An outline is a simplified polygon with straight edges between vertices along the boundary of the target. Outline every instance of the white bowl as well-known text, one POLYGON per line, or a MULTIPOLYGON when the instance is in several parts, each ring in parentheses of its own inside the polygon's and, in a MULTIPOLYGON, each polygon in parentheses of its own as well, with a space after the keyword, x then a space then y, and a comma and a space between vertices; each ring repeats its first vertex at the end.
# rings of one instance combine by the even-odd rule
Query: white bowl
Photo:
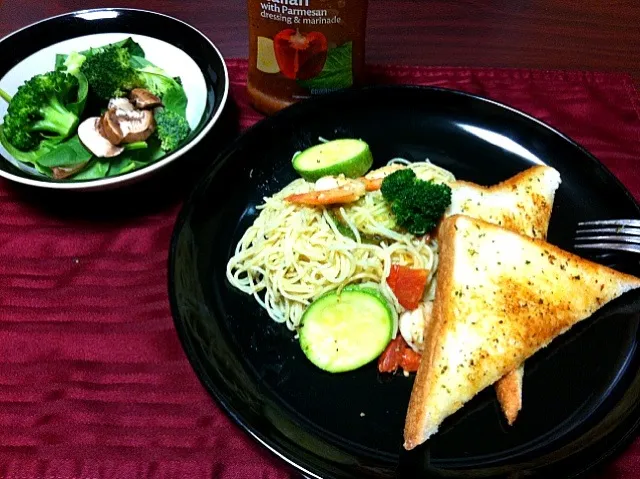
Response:
MULTIPOLYGON (((187 23, 159 13, 143 10, 114 8, 78 11, 46 19, 23 28, 0 40, 0 88, 12 95, 25 80, 37 74, 54 70, 56 53, 68 53, 101 46, 130 37, 141 45, 145 52, 146 58, 172 75, 180 77, 188 98, 187 119, 192 130, 191 138, 177 150, 142 168, 120 175, 88 180, 56 180, 39 173, 29 165, 14 159, 0 144, 0 176, 22 184, 58 190, 102 190, 128 185, 154 174, 186 153, 205 137, 219 119, 228 98, 229 82, 228 72, 221 53, 205 35, 187 23)), ((7 103, 0 100, 0 121, 6 113, 7 103)))

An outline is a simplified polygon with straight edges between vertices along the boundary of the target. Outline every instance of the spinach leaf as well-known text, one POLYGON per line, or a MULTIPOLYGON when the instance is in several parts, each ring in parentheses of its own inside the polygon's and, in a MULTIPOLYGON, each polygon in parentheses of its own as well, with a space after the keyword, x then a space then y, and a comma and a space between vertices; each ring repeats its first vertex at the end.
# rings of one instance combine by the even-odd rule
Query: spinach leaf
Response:
POLYGON ((106 176, 116 176, 120 174, 126 173, 135 169, 135 165, 134 161, 130 158, 126 151, 124 152, 117 157, 112 159, 110 163, 108 172, 106 176))
POLYGON ((68 56, 69 55, 63 54, 56 54, 55 61, 55 70, 61 71, 66 69, 65 64, 64 66, 65 61, 68 56))
POLYGON ((121 47, 129 51, 130 55, 143 58, 145 57, 145 53, 141 46, 130 37, 129 37, 124 40, 114 43, 113 45, 121 47))
POLYGON ((58 146, 46 154, 39 158, 38 157, 37 164, 50 168, 55 167, 64 167, 73 165, 79 163, 76 159, 76 155, 73 149, 63 143, 58 146))
POLYGON ((147 164, 134 160, 128 156, 124 156, 116 161, 112 161, 108 172, 107 176, 116 176, 122 174, 127 173, 146 165, 147 164))
POLYGON ((141 69, 147 67, 151 67, 155 66, 152 63, 142 56, 132 55, 129 63, 133 68, 137 69, 141 69))
POLYGON ((68 110, 80 117, 84 110, 87 101, 88 91, 88 82, 86 76, 82 72, 78 71, 78 72, 74 74, 78 80, 78 87, 77 100, 74 102, 67 105, 66 106, 68 110))
POLYGON ((306 80, 299 80, 298 84, 312 91, 315 90, 332 90, 350 87, 353 83, 352 64, 352 42, 348 42, 344 44, 328 51, 327 58, 323 69, 319 75, 313 78, 306 80))
POLYGON ((152 65, 138 69, 139 76, 143 81, 146 88, 161 99, 165 108, 173 111, 183 117, 186 117, 186 110, 188 99, 182 84, 158 67, 152 65))
POLYGON ((109 169, 109 162, 104 159, 94 159, 86 166, 88 167, 83 170, 69 179, 76 180, 82 180, 97 179, 102 178, 106 176, 109 169))
POLYGON ((164 107, 168 110, 173 111, 181 116, 186 118, 186 112, 188 100, 185 92, 182 86, 177 85, 173 88, 171 88, 162 96, 162 100, 164 107))
POLYGON ((122 153, 132 160, 141 163, 150 163, 159 159, 165 155, 165 153, 161 148, 161 143, 155 134, 147 139, 147 148, 143 149, 131 150, 122 153))
POLYGON ((116 157, 111 159, 110 167, 107 176, 114 176, 130 172, 146 166, 164 156, 165 152, 161 149, 159 139, 154 135, 147 140, 147 148, 123 151, 124 152, 116 157))
POLYGON ((46 167, 41 166, 37 163, 35 163, 35 169, 40 173, 49 177, 53 177, 53 174, 51 169, 46 167))
POLYGON ((35 165, 38 158, 46 154, 56 146, 55 143, 46 140, 42 141, 36 149, 29 151, 23 151, 16 148, 9 142, 3 132, 3 125, 0 123, 0 143, 11 156, 17 160, 26 163, 35 165))
POLYGON ((117 157, 112 159, 110 167, 107 176, 115 176, 133 171, 146 166, 164 156, 164 152, 160 147, 160 143, 157 138, 152 137, 147 140, 148 147, 144 149, 132 150, 126 151, 117 157))
POLYGON ((69 73, 76 77, 78 81, 78 87, 77 98, 75 102, 67 104, 66 108, 73 113, 80 117, 84 111, 89 91, 88 81, 85 75, 80 71, 80 67, 84 61, 84 58, 78 54, 74 54, 73 65, 67 65, 66 61, 69 56, 57 54, 55 70, 69 73))
POLYGON ((144 150, 138 150, 135 160, 145 163, 149 163, 154 162, 159 159, 163 157, 166 153, 162 150, 161 146, 161 142, 157 136, 158 135, 153 135, 147 140, 148 148, 144 150))
POLYGON ((157 66, 145 58, 132 55, 130 60, 130 64, 134 69, 140 70, 144 73, 151 73, 164 76, 170 78, 176 82, 182 88, 182 79, 178 76, 172 77, 163 69, 157 66))
POLYGON ((68 167, 89 161, 93 155, 90 151, 86 149, 79 139, 77 134, 68 140, 58 145, 47 153, 36 160, 39 165, 49 168, 58 167, 68 167))

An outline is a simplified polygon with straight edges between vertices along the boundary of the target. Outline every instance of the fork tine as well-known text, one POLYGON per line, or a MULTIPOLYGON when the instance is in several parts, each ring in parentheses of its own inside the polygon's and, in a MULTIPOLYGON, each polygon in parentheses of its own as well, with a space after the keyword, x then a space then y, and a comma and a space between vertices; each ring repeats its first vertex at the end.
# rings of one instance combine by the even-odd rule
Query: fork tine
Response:
POLYGON ((582 236, 584 237, 577 236, 574 241, 609 241, 622 243, 635 244, 640 244, 640 237, 629 236, 623 235, 602 235, 598 236, 582 236))
POLYGON ((575 232, 574 245, 574 249, 608 251, 613 252, 617 251, 624 252, 640 253, 640 219, 611 219, 605 220, 584 221, 579 222, 575 232))
POLYGON ((640 220, 634 219, 613 219, 611 220, 605 220, 585 221, 577 223, 580 226, 623 226, 640 227, 640 220))
POLYGON ((640 245, 627 243, 580 243, 573 245, 575 249, 605 250, 612 250, 619 251, 636 253, 640 253, 640 245))
POLYGON ((600 228, 578 229, 576 231, 576 235, 581 235, 599 233, 605 233, 620 234, 634 236, 640 236, 640 228, 637 229, 628 227, 619 227, 615 228, 600 228))

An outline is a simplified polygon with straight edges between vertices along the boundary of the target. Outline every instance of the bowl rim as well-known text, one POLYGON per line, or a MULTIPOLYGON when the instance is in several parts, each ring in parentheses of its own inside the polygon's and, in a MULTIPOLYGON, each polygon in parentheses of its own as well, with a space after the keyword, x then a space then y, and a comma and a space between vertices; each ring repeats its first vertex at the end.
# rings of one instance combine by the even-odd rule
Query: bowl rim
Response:
MULTIPOLYGON (((32 23, 10 33, 0 39, 0 46, 11 37, 23 31, 34 27, 42 23, 65 17, 74 17, 102 12, 134 12, 163 17, 173 21, 178 22, 193 30, 205 40, 220 58, 223 67, 224 77, 224 89, 219 106, 200 132, 178 150, 155 162, 141 169, 117 176, 79 182, 53 182, 19 176, 0 169, 0 177, 26 185, 58 190, 80 190, 101 189, 138 180, 162 168, 185 154, 200 142, 209 132, 222 114, 229 96, 230 81, 228 69, 224 57, 218 48, 201 30, 182 20, 166 14, 150 10, 134 8, 106 7, 78 10, 69 12, 45 18, 32 23)), ((0 155, 3 162, 9 160, 0 155)))

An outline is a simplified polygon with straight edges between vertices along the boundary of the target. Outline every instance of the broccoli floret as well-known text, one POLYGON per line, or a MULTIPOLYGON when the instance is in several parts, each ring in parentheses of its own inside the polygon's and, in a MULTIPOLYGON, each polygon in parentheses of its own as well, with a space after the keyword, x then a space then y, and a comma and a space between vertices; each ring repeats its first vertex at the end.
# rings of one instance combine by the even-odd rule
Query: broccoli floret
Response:
POLYGON ((381 188, 382 195, 391 206, 391 210, 395 217, 397 224, 411 233, 417 235, 421 235, 431 232, 436 226, 438 222, 451 202, 451 188, 445 184, 439 184, 432 181, 425 181, 417 178, 413 170, 406 168, 395 172, 385 178, 382 183, 381 188))
POLYGON ((78 81, 76 77, 63 72, 54 71, 34 76, 17 89, 16 93, 10 101, 4 120, 3 132, 8 142, 16 148, 23 151, 28 151, 34 149, 44 140, 62 141, 68 137, 74 132, 79 120, 78 116, 67 109, 66 105, 75 101, 78 89, 78 81))
POLYGON ((11 101, 11 96, 5 91, 1 89, 0 90, 0 98, 4 100, 7 104, 8 103, 11 101))
MULTIPOLYGON (((91 51, 81 63, 79 69, 87 78, 90 90, 98 97, 104 100, 126 96, 132 89, 142 87, 147 89, 163 100, 166 94, 172 90, 182 91, 181 84, 160 68, 150 65, 138 69, 132 65, 130 52, 120 46, 114 45, 91 51)), ((71 61, 71 67, 78 63, 78 58, 71 61)))
POLYGON ((178 148, 182 141, 186 139, 190 132, 190 128, 186 119, 174 111, 163 108, 156 110, 155 116, 157 135, 161 142, 161 148, 165 151, 172 151, 178 148))
POLYGON ((395 200, 406 192, 413 184, 416 179, 416 176, 413 170, 409 168, 404 168, 393 173, 393 179, 389 181, 383 181, 381 187, 381 191, 385 199, 390 202, 395 200))
POLYGON ((108 100, 112 98, 126 96, 129 91, 137 87, 143 86, 142 80, 139 76, 137 71, 130 64, 131 56, 127 49, 115 46, 111 46, 92 52, 81 65, 80 70, 87 78, 90 90, 94 92, 96 96, 104 100, 108 100))
POLYGON ((64 71, 75 75, 80 69, 83 64, 86 60, 86 56, 83 55, 77 52, 73 52, 68 55, 63 64, 64 68, 63 72, 64 71))

